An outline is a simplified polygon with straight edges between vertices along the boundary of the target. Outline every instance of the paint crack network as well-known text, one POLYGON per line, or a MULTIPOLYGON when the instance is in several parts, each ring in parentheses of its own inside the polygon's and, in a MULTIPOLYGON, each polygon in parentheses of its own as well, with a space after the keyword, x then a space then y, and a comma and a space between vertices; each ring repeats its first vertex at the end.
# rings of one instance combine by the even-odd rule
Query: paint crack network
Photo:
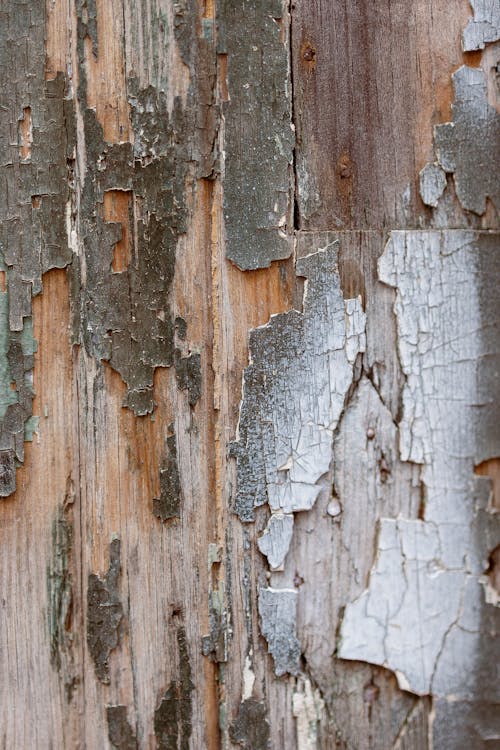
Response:
MULTIPOLYGON (((331 463, 333 436, 344 408, 345 400, 353 381, 354 364, 359 353, 365 350, 365 317, 360 298, 344 300, 340 286, 337 262, 338 242, 297 260, 296 274, 306 278, 303 312, 294 310, 272 316, 269 323, 251 331, 249 344, 250 364, 245 370, 237 438, 229 450, 237 462, 237 487, 235 509, 242 521, 253 521, 255 507, 268 503, 272 512, 266 530, 258 542, 260 550, 268 559, 271 569, 282 569, 292 537, 294 512, 311 510, 321 490, 318 480, 328 471, 331 463)), ((268 633, 269 649, 274 656, 276 673, 295 672, 299 652, 295 634, 296 591, 268 588, 261 590, 259 607, 264 631, 268 633), (290 614, 286 636, 269 622, 284 608, 290 614), (290 647, 282 647, 285 640, 290 647)))
POLYGON ((498 300, 498 266, 495 271, 496 233, 461 230, 439 231, 394 231, 379 261, 379 279, 396 289, 395 309, 401 365, 407 380, 403 392, 403 414, 400 426, 400 451, 402 460, 422 465, 422 479, 426 494, 424 520, 381 519, 377 553, 367 589, 345 608, 338 657, 369 662, 393 669, 401 688, 420 695, 431 694, 437 699, 433 730, 436 743, 459 712, 475 717, 469 722, 484 739, 490 730, 485 726, 484 703, 500 700, 496 669, 494 632, 498 629, 500 611, 486 602, 484 592, 489 551, 498 543, 499 523, 489 506, 491 487, 488 478, 474 476, 474 466, 499 452, 499 413, 493 397, 498 379, 500 355, 494 334, 500 323, 498 300))

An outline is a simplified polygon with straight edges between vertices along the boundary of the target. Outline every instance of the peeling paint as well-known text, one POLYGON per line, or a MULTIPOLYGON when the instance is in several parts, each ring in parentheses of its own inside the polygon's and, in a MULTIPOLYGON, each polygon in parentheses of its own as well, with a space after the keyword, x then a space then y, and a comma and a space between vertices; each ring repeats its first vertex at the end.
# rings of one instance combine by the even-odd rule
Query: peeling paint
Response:
POLYGON ((135 733, 128 720, 127 715, 127 707, 124 705, 107 705, 106 712, 108 727, 108 737, 111 744, 118 750, 137 750, 138 745, 135 733))
POLYGON ((257 541, 258 547, 262 554, 266 556, 271 570, 275 570, 282 569, 286 555, 290 545, 293 533, 293 514, 276 513, 272 514, 263 535, 257 541))
POLYGON ((166 446, 165 453, 162 459, 160 471, 160 498, 153 498, 153 514, 158 517, 161 521, 165 521, 175 518, 180 518, 180 510, 182 498, 182 493, 177 458, 177 452, 176 437, 173 424, 170 424, 168 429, 171 434, 166 438, 166 446))
POLYGON ((446 174, 442 168, 437 164, 428 163, 421 171, 419 176, 420 194, 424 204, 433 207, 437 207, 439 199, 443 193, 446 187, 446 174))
POLYGON ((297 734, 297 750, 318 750, 318 724, 325 706, 319 690, 313 688, 309 679, 300 676, 292 700, 293 714, 296 720, 297 734))
POLYGON ((289 240, 293 224, 293 173, 292 168, 294 140, 291 118, 292 107, 289 62, 287 1, 277 0, 262 3, 257 0, 222 0, 218 5, 218 52, 227 56, 227 78, 228 100, 223 104, 224 126, 224 215, 227 240, 227 257, 243 270, 268 267, 272 261, 289 257, 293 248, 289 240))
POLYGON ((225 582, 217 578, 217 573, 221 560, 221 550, 214 544, 209 544, 208 570, 211 575, 209 593, 209 615, 210 633, 202 638, 202 653, 213 661, 220 663, 227 662, 228 657, 229 613, 226 599, 225 582))
POLYGON ((450 230, 393 232, 379 263, 379 278, 396 289, 395 309, 400 359, 406 382, 403 392, 403 415, 399 426, 401 459, 422 465, 421 477, 425 492, 425 508, 422 520, 383 518, 380 523, 377 553, 367 589, 345 609, 338 654, 342 658, 362 660, 388 667, 395 672, 401 688, 419 694, 432 694, 437 698, 434 728, 437 737, 447 720, 450 701, 474 706, 476 727, 483 721, 477 714, 481 700, 500 700, 494 665, 494 636, 499 624, 499 610, 486 603, 481 583, 490 551, 498 542, 500 530, 496 516, 489 511, 490 481, 473 475, 474 465, 499 452, 498 409, 493 406, 498 375, 498 345, 491 333, 500 325, 498 299, 498 266, 494 254, 499 236, 486 232, 450 230))
POLYGON ((482 69, 463 66, 452 75, 455 98, 452 105, 453 121, 435 127, 435 148, 439 164, 447 173, 453 173, 457 196, 464 209, 482 215, 486 209, 486 199, 490 198, 496 208, 500 208, 500 183, 498 176, 500 169, 500 117, 495 108, 488 103, 486 76, 482 69))
POLYGON ((111 651, 119 645, 121 633, 120 628, 123 618, 123 607, 120 600, 119 581, 121 567, 120 558, 120 548, 121 544, 119 539, 112 539, 109 550, 109 565, 108 572, 104 578, 92 573, 88 577, 87 600, 87 641, 90 654, 94 662, 96 675, 102 683, 109 684, 110 680, 109 658, 111 651))
POLYGON ((200 398, 201 392, 201 359, 200 354, 196 353, 190 354, 188 356, 182 357, 179 350, 175 348, 174 355, 174 359, 177 383, 180 390, 187 390, 188 394, 188 401, 190 406, 194 406, 200 398))
POLYGON ((177 630, 177 639, 179 666, 178 679, 171 682, 154 713, 154 727, 157 750, 189 750, 192 727, 192 699, 191 695, 194 688, 191 678, 191 670, 185 628, 180 626, 177 630))
POLYGON ((229 728, 229 735, 231 740, 246 750, 268 750, 269 746, 270 732, 270 726, 267 717, 267 712, 264 703, 258 701, 253 698, 248 698, 239 705, 238 715, 229 728))
POLYGON ((243 672, 243 680, 242 697, 243 701, 244 701, 252 697, 255 680, 255 674, 252 667, 252 653, 246 655, 245 662, 243 672))
POLYGON ((281 676, 287 673, 296 675, 299 671, 300 645, 296 635, 297 593, 296 589, 276 589, 270 587, 260 589, 258 600, 258 609, 261 620, 261 631, 268 644, 268 649, 274 660, 275 674, 281 676))
POLYGON ((9 75, 3 75, 0 84, 0 150, 2 154, 0 177, 2 200, 0 204, 0 265, 6 286, 1 290, 0 313, 0 400, 2 407, 0 418, 0 497, 10 496, 16 489, 16 467, 23 463, 25 431, 32 416, 32 398, 31 371, 33 367, 34 342, 28 343, 31 333, 32 297, 42 292, 42 275, 53 268, 62 268, 71 262, 71 252, 67 246, 64 209, 70 192, 74 142, 74 114, 66 80, 61 72, 52 80, 45 80, 45 2, 17 3, 15 12, 5 15, 0 42, 0 66, 9 75))
POLYGON ((141 87, 137 78, 128 77, 127 88, 134 142, 107 143, 94 111, 88 107, 86 98, 85 39, 89 33, 85 4, 80 0, 78 6, 79 101, 81 105, 84 129, 86 168, 79 205, 77 233, 83 245, 83 261, 74 265, 73 296, 74 337, 98 360, 108 361, 128 386, 124 404, 138 415, 150 414, 154 408, 153 383, 155 368, 174 365, 180 390, 187 390, 189 403, 193 406, 199 400, 201 385, 200 354, 194 353, 184 358, 173 342, 176 326, 171 310, 170 294, 174 273, 178 238, 186 232, 190 213, 191 194, 196 188, 196 177, 211 177, 215 168, 215 137, 217 125, 217 110, 214 99, 215 73, 215 48, 207 39, 193 39, 197 25, 197 6, 192 2, 176 5, 174 31, 184 62, 193 74, 187 98, 175 96, 170 108, 168 92, 153 86, 141 87), (105 221, 105 195, 118 190, 130 196, 130 227, 124 229, 122 221, 105 221), (116 269, 114 249, 125 241, 125 234, 131 241, 130 262, 116 269), (201 58, 206 64, 200 77, 195 74, 201 58))
POLYGON ((462 39, 462 46, 464 51, 473 51, 483 49, 487 43, 494 42, 500 38, 500 0, 470 0, 470 4, 474 12, 474 17, 468 23, 464 31, 462 39))
POLYGON ((231 446, 231 455, 236 456, 238 481, 234 508, 244 522, 253 520, 253 508, 268 502, 272 515, 265 534, 259 541, 260 550, 268 556, 272 567, 279 568, 283 563, 292 535, 293 513, 311 509, 320 491, 319 478, 328 471, 332 456, 333 435, 344 406, 345 397, 352 383, 354 362, 365 347, 365 318, 360 298, 344 300, 341 292, 337 264, 338 242, 297 261, 297 275, 307 277, 302 312, 294 311, 272 316, 269 323, 249 333, 250 365, 245 369, 237 439, 231 446))

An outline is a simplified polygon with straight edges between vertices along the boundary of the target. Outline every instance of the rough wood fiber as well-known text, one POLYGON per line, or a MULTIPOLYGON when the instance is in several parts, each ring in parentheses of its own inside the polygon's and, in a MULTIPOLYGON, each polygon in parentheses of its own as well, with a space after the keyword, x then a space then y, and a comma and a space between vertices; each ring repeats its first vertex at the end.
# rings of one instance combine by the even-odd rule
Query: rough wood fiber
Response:
MULTIPOLYGON (((496 226, 497 186, 488 172, 494 158, 496 88, 495 3, 458 1, 453 13, 445 0, 382 3, 260 0, 67 0, 29 3, 9 0, 2 5, 0 31, 3 146, 0 293, 0 417, 4 493, 17 491, 0 502, 0 637, 6 677, 0 682, 0 747, 303 750, 415 750, 490 747, 498 740, 493 687, 484 699, 495 658, 491 636, 498 593, 498 540, 494 540, 488 478, 498 472, 498 451, 492 437, 499 421, 490 396, 498 386, 494 316, 496 252, 492 233, 469 231, 496 226), (431 595, 440 576, 468 577, 458 627, 450 627, 428 697, 416 695, 421 663, 410 663, 413 694, 398 687, 398 652, 373 661, 358 643, 363 662, 339 658, 339 648, 360 634, 350 626, 357 604, 378 580, 384 597, 398 592, 401 556, 386 576, 381 566, 391 550, 379 547, 393 530, 431 595), (451 540, 451 572, 422 563, 438 534, 451 540), (444 524, 434 511, 456 499, 454 524, 444 524), (378 262, 393 228, 390 248, 412 248, 378 262), (438 414, 449 433, 422 429, 438 414), (429 275, 430 252, 439 246, 439 271, 429 275), (450 457, 439 451, 458 435, 450 457), (468 304, 470 336, 461 334, 468 304), (463 560, 462 531, 471 553, 463 560), (449 702, 450 684, 461 699, 449 702)), ((428 614, 409 577, 407 590, 416 634, 428 614)), ((441 596, 451 614, 452 585, 441 596)))
POLYGON ((373 229, 424 226, 432 219, 419 202, 418 173, 431 155, 432 126, 448 119, 451 100, 450 74, 462 61, 461 34, 470 16, 470 8, 466 0, 456 0, 450 12, 450 3, 443 0, 419 0, 409 3, 402 0, 363 0, 326 3, 319 0, 295 3, 292 26, 294 109, 297 141, 296 158, 298 199, 301 229, 373 229))

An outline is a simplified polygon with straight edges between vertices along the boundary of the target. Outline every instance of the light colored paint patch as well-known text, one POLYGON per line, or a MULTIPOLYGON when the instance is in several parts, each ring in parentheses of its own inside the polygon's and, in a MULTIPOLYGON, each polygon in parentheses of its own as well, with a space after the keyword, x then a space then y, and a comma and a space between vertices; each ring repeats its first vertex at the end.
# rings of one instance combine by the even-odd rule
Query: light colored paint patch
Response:
POLYGON ((500 38, 500 0, 470 0, 471 7, 473 8, 474 16, 468 23, 464 31, 462 39, 462 46, 464 51, 473 51, 483 49, 487 43, 494 42, 500 38))
MULTIPOLYGON (((337 259, 339 242, 333 242, 316 252, 299 259, 296 265, 297 275, 306 278, 302 313, 294 310, 271 317, 269 323, 251 331, 249 344, 250 364, 244 372, 243 393, 236 441, 231 446, 231 455, 237 459, 237 491, 234 508, 243 521, 253 521, 255 507, 269 503, 271 516, 265 532, 258 541, 259 549, 267 558, 272 570, 281 570, 292 539, 294 512, 311 510, 321 490, 320 479, 328 472, 332 459, 334 434, 344 408, 346 396, 353 382, 354 364, 359 353, 365 351, 365 317, 360 298, 344 300, 340 286, 337 259)), ((262 630, 274 658, 276 674, 297 673, 300 648, 295 632, 297 590, 268 588, 260 591, 259 602, 262 630)))
POLYGON ((259 590, 258 607, 261 623, 261 633, 267 640, 269 653, 273 656, 276 676, 281 676, 287 673, 297 674, 299 670, 300 645, 296 635, 297 590, 293 589, 276 589, 269 587, 259 590))
MULTIPOLYGON (((297 261, 297 275, 306 277, 303 312, 293 311, 273 316, 268 324, 251 331, 249 344, 251 363, 245 370, 237 440, 230 449, 237 460, 238 486, 235 507, 243 521, 253 520, 253 508, 268 502, 273 513, 288 514, 311 509, 321 489, 317 483, 320 477, 328 471, 332 456, 332 441, 353 376, 353 366, 358 354, 365 350, 365 317, 360 298, 344 301, 340 287, 337 264, 338 242, 297 261)), ((283 544, 279 555, 283 560, 287 550, 283 544)), ((272 549, 269 539, 263 546, 272 549)))
MULTIPOLYGON (((488 331, 499 326, 499 310, 492 293, 496 283, 489 277, 493 235, 484 231, 394 231, 379 262, 379 279, 396 289, 395 309, 401 365, 406 378, 400 434, 401 459, 422 465, 421 476, 425 492, 425 507, 423 520, 381 519, 376 557, 367 589, 345 609, 338 654, 341 658, 363 660, 393 669, 402 688, 418 694, 433 694, 439 701, 434 723, 437 737, 443 729, 446 712, 438 708, 452 702, 470 705, 484 693, 492 702, 500 698, 496 676, 494 635, 498 627, 499 610, 486 603, 481 582, 500 532, 497 517, 489 511, 490 481, 474 475, 474 466, 483 450, 482 421, 494 395, 483 383, 494 383, 495 362, 488 331), (485 268, 492 292, 486 303, 481 293, 485 268)), ((490 435, 488 448, 494 453, 499 449, 490 435)), ((479 713, 474 722, 481 724, 479 713)))
POLYGON ((267 557, 271 570, 283 569, 284 560, 289 548, 293 533, 293 515, 278 512, 271 515, 264 533, 257 541, 260 552, 267 557))
POLYGON ((443 169, 437 164, 428 163, 421 171, 419 175, 420 194, 424 204, 432 207, 436 207, 439 199, 443 193, 446 187, 446 175, 443 169))
POLYGON ((296 720, 297 736, 297 750, 317 750, 318 746, 318 726, 324 706, 324 702, 318 690, 312 688, 310 680, 304 677, 299 677, 297 684, 297 688, 293 694, 292 703, 293 714, 296 720))
POLYGON ((246 655, 245 662, 243 672, 243 678, 242 701, 249 699, 252 697, 255 680, 255 674, 252 667, 252 653, 246 655))

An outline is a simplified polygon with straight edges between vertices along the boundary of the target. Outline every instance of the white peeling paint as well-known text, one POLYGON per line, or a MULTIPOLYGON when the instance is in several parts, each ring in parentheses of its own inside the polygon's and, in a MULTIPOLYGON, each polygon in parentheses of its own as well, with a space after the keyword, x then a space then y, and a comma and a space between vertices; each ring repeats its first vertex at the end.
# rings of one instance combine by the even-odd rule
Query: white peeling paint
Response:
POLYGON ((293 694, 292 703, 293 715, 296 719, 297 737, 297 750, 317 750, 318 746, 318 726, 324 706, 324 702, 318 690, 313 688, 309 679, 305 677, 300 677, 297 682, 297 688, 293 694))
POLYGON ((428 163, 420 172, 419 177, 420 194, 424 204, 433 207, 437 207, 439 199, 445 190, 447 182, 444 170, 437 164, 428 163))
POLYGON ((252 331, 249 344, 251 363, 245 371, 237 441, 231 447, 237 459, 238 481, 236 508, 244 520, 251 520, 254 507, 267 502, 273 514, 259 546, 275 569, 282 565, 291 539, 292 513, 312 509, 320 491, 318 480, 328 471, 332 458, 333 435, 344 407, 345 398, 353 379, 353 366, 358 354, 365 350, 365 317, 360 298, 344 300, 340 287, 337 264, 338 242, 297 261, 297 275, 306 277, 303 312, 292 311, 273 316, 268 324, 252 331))
POLYGON ((243 672, 243 678, 242 701, 249 699, 252 697, 255 680, 255 674, 252 667, 252 652, 246 656, 245 661, 243 672))
MULTIPOLYGON (((488 511, 490 487, 488 479, 474 476, 474 464, 485 458, 481 423, 493 393, 484 391, 484 371, 490 367, 493 383, 495 366, 488 333, 498 317, 498 306, 491 300, 488 309, 480 296, 482 266, 492 255, 492 234, 471 231, 394 231, 379 262, 379 278, 396 289, 395 309, 401 365, 407 381, 403 392, 403 414, 400 426, 400 452, 403 460, 422 464, 421 475, 425 491, 424 520, 381 519, 376 556, 367 589, 346 608, 341 630, 340 657, 371 662, 393 669, 402 688, 418 694, 431 694, 444 700, 435 720, 440 728, 445 703, 476 701, 478 675, 489 699, 499 698, 492 638, 498 623, 498 611, 486 603, 482 583, 489 553, 498 543, 498 519, 488 511), (484 323, 484 316, 492 313, 492 317, 484 323), (486 654, 480 669, 477 662, 486 654)), ((490 440, 491 452, 499 448, 490 440)))
POLYGON ((262 635, 267 639, 269 653, 273 656, 276 676, 281 676, 287 673, 295 674, 299 672, 300 645, 296 635, 297 590, 293 589, 277 589, 269 587, 259 590, 258 607, 261 623, 262 635))
POLYGON ((260 552, 267 557, 271 570, 278 570, 283 568, 284 560, 289 548, 293 533, 293 515, 278 512, 271 515, 264 533, 258 540, 258 545, 260 552))
POLYGON ((471 7, 473 8, 474 16, 468 23, 464 31, 462 41, 462 46, 464 51, 473 51, 483 49, 487 43, 494 42, 500 38, 500 0, 470 0, 471 7))

